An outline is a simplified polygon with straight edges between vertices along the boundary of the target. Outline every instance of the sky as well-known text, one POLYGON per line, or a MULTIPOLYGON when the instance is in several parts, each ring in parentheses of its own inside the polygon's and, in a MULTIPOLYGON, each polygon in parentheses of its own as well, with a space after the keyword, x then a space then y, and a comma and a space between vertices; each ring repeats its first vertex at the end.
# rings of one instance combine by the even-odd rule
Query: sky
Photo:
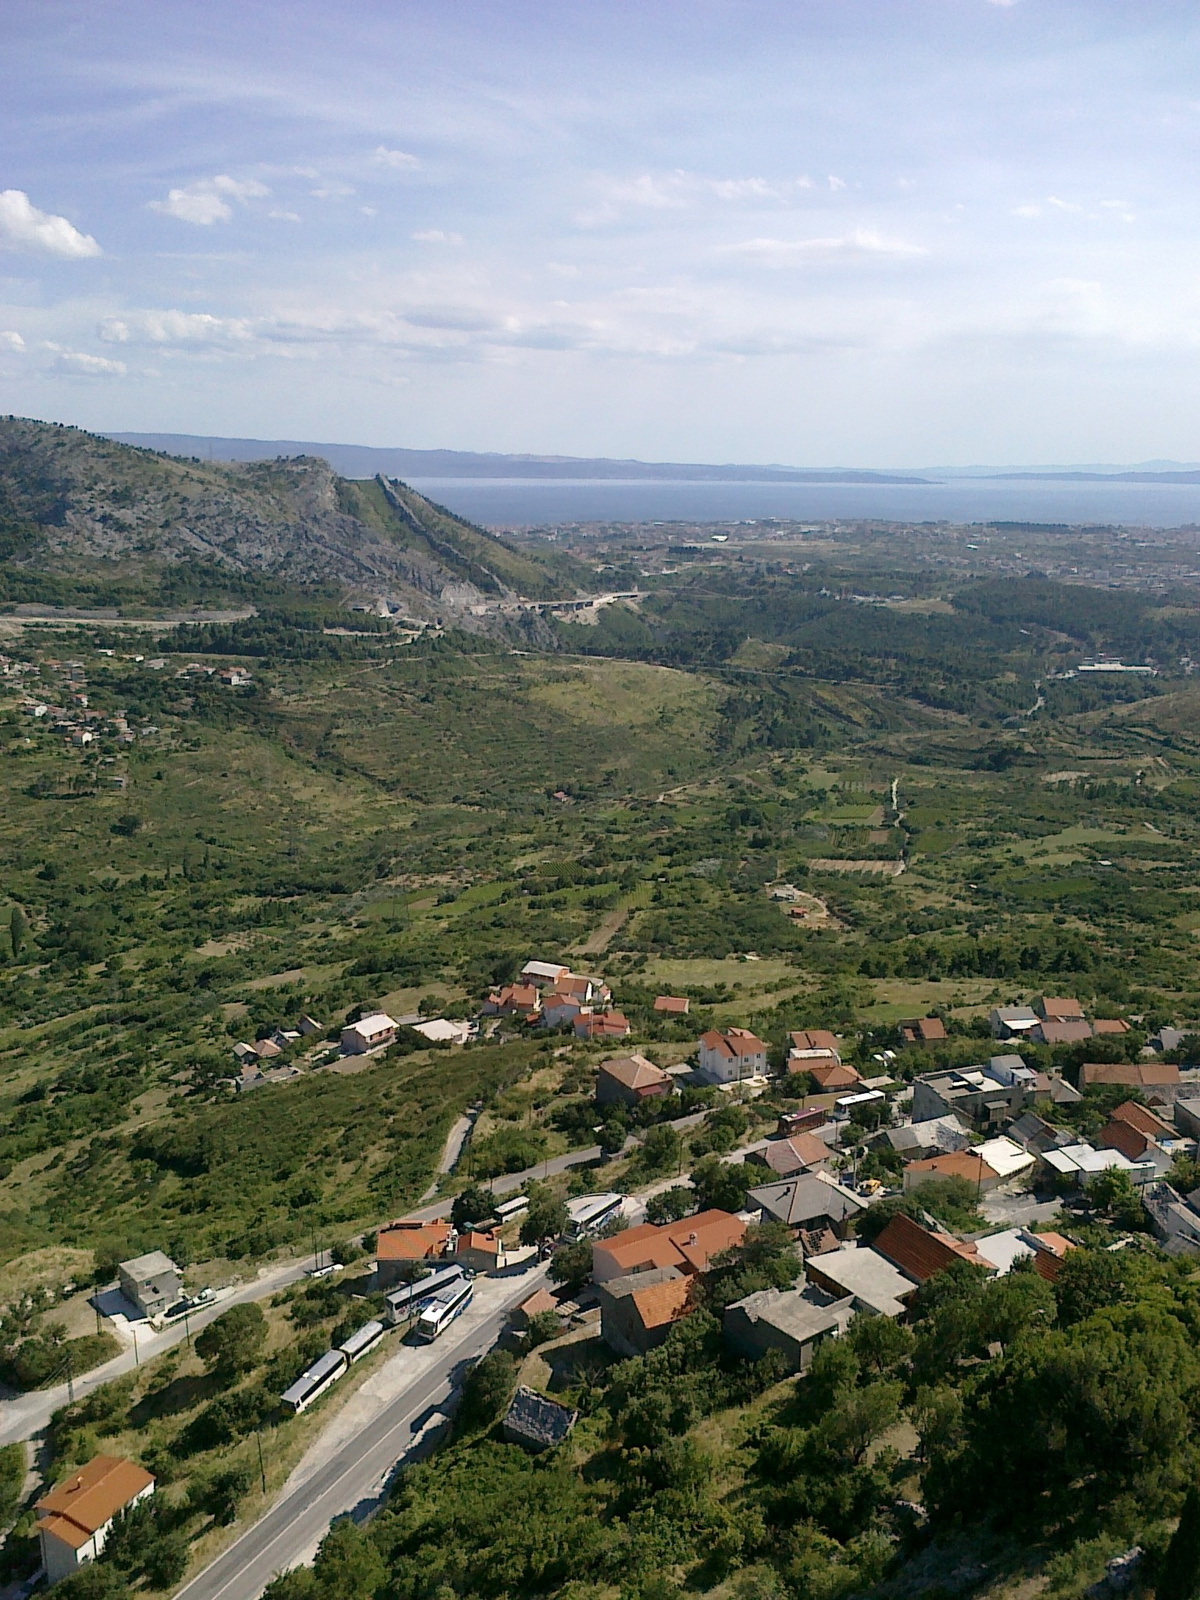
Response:
POLYGON ((5 0, 0 13, 0 410, 98 428, 670 460, 897 467, 1200 458, 1200 6, 1163 0, 295 0, 5 0))

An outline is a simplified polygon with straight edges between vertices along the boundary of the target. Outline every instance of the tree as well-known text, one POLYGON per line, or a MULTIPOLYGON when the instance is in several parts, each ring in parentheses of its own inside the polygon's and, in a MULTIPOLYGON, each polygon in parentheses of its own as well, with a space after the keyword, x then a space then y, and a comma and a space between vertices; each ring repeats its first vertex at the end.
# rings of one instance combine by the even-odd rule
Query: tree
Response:
POLYGON ((470 1369, 463 1385, 460 1415, 465 1426, 474 1430, 490 1427, 506 1409, 515 1387, 516 1367, 512 1356, 507 1351, 493 1349, 470 1369))
POLYGON ((195 1340, 195 1349, 210 1372, 226 1381, 254 1367, 267 1337, 267 1325, 261 1308, 253 1302, 234 1306, 202 1331, 195 1340))
POLYGON ((520 1240, 523 1245, 539 1245, 547 1239, 561 1236, 568 1224, 569 1216, 566 1204, 549 1189, 541 1185, 531 1186, 529 1197, 529 1207, 521 1223, 520 1240))
POLYGON ((852 1321, 846 1336, 849 1345, 856 1355, 863 1370, 871 1371, 880 1376, 891 1374, 906 1362, 912 1351, 913 1337, 910 1330, 888 1316, 857 1315, 852 1321))
POLYGON ((1066 1254, 1054 1286, 1058 1321, 1062 1326, 1069 1327, 1084 1321, 1095 1312, 1119 1304, 1125 1296, 1126 1286, 1123 1265, 1116 1255, 1106 1250, 1076 1249, 1066 1254))
POLYGON ((562 1331, 562 1321, 555 1311, 547 1310, 535 1314, 528 1322, 527 1331, 527 1347, 531 1349, 559 1336, 562 1331))
POLYGON ((592 1265, 592 1247, 590 1241, 582 1239, 560 1246, 554 1253, 549 1266, 549 1275, 551 1279, 572 1294, 582 1288, 590 1276, 592 1265))
POLYGON ((660 1225, 681 1220, 695 1209, 696 1197, 694 1190, 688 1185, 678 1185, 649 1198, 646 1203, 646 1217, 650 1223, 660 1225))
POLYGON ((682 1154, 682 1142, 677 1131, 666 1123, 652 1127, 646 1132, 638 1158, 638 1163, 644 1173, 651 1175, 670 1172, 678 1168, 682 1154))
POLYGON ((370 1536, 347 1518, 334 1524, 319 1546, 313 1567, 316 1591, 325 1600, 369 1600, 382 1585, 387 1574, 383 1558, 370 1536))
POLYGON ((470 1228, 493 1215, 495 1206, 494 1197, 488 1189, 479 1184, 471 1183, 456 1196, 451 1207, 451 1220, 456 1229, 462 1231, 470 1228))
POLYGON ((742 1209, 751 1183, 751 1177, 744 1164, 723 1162, 715 1153, 702 1158, 694 1168, 691 1177, 700 1210, 718 1209, 732 1213, 742 1209))
POLYGON ((26 918, 20 906, 14 905, 11 911, 9 922, 9 930, 12 955, 14 959, 18 959, 27 941, 28 933, 28 926, 26 918))
POLYGON ((172 1588, 179 1583, 187 1569, 189 1548, 186 1536, 183 1532, 160 1533, 147 1551, 143 1563, 143 1569, 149 1586, 153 1589, 164 1590, 172 1588))
POLYGON ((1188 1489, 1179 1522, 1166 1551, 1156 1586, 1157 1600, 1196 1600, 1200 1595, 1200 1491, 1193 1485, 1188 1489))
POLYGON ((1099 1174, 1089 1186, 1089 1197, 1097 1208, 1110 1216, 1121 1227, 1132 1230, 1143 1230, 1146 1224, 1145 1215, 1139 1197, 1127 1172, 1116 1169, 1110 1169, 1099 1174))

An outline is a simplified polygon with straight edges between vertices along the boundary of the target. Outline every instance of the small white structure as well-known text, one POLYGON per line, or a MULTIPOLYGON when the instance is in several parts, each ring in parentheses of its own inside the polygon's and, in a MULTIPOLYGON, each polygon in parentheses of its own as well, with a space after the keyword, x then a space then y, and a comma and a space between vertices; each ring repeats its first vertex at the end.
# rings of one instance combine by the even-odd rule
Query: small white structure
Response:
POLYGON ((124 1458, 99 1455, 55 1486, 36 1502, 37 1531, 48 1582, 52 1586, 101 1554, 116 1517, 155 1493, 155 1477, 136 1464, 124 1458))
POLYGON ((455 1021, 439 1018, 420 1023, 414 1025, 414 1030, 433 1043, 465 1044, 472 1036, 472 1023, 465 1021, 455 1021))
POLYGON ((1003 1135, 986 1141, 972 1148, 970 1153, 978 1156, 995 1171, 1003 1182, 1029 1171, 1035 1166, 1035 1158, 1014 1141, 1003 1135))
POLYGON ((342 1029, 340 1045, 343 1054, 362 1054, 392 1043, 396 1037, 397 1022, 385 1013, 371 1013, 342 1029))

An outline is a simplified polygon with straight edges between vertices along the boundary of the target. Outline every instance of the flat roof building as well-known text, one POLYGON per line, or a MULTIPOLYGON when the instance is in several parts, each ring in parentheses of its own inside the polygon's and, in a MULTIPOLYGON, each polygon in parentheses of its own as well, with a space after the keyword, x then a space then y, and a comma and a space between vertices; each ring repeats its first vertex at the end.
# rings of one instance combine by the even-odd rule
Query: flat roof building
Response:
POLYGON ((183 1280, 181 1269, 160 1249, 118 1264, 118 1274, 121 1291, 147 1318, 154 1318, 162 1315, 181 1298, 183 1280))

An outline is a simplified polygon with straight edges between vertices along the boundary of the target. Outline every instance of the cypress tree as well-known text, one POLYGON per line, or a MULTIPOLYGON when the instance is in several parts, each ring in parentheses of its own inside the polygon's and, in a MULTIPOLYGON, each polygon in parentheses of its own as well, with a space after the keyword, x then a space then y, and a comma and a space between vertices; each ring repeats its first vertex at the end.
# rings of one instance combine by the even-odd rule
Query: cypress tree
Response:
POLYGON ((1200 1490, 1193 1486, 1187 1492, 1178 1526, 1167 1549, 1156 1590, 1158 1600, 1196 1600, 1200 1593, 1200 1490))
POLYGON ((28 927, 24 914, 19 905, 14 905, 11 912, 9 922, 9 929, 12 954, 14 958, 18 958, 27 939, 28 927))

